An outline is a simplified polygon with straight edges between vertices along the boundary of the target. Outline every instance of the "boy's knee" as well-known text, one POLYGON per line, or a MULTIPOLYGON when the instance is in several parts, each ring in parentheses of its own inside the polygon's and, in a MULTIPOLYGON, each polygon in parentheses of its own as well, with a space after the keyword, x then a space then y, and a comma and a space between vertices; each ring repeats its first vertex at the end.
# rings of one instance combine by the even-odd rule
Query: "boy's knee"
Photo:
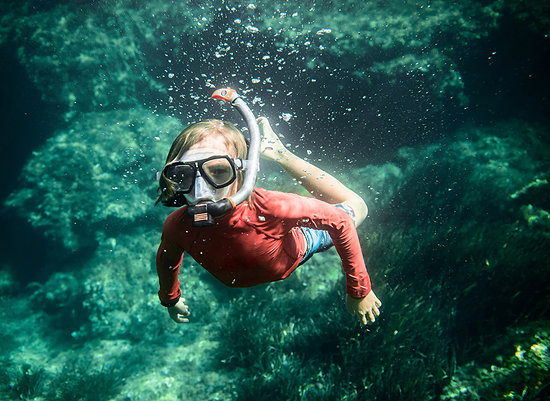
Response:
POLYGON ((354 214, 354 221, 357 228, 360 224, 364 221, 368 214, 368 208, 365 202, 362 198, 357 195, 357 196, 351 199, 344 202, 353 210, 354 214))

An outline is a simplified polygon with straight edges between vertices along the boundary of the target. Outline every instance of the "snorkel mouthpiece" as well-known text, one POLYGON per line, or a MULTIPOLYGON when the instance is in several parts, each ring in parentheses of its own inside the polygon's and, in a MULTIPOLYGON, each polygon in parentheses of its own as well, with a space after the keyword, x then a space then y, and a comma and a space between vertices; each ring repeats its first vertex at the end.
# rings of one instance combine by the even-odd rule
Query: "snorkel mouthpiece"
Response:
POLYGON ((194 206, 189 206, 187 211, 189 215, 193 217, 192 225, 195 227, 203 227, 212 226, 214 223, 214 219, 230 211, 234 206, 229 198, 225 198, 217 202, 211 201, 205 201, 194 206))
POLYGON ((228 88, 223 88, 215 91, 212 96, 212 99, 223 100, 235 107, 245 121, 248 127, 250 135, 250 144, 248 152, 248 158, 244 174, 243 184, 239 191, 231 197, 225 198, 215 202, 211 201, 202 202, 194 206, 189 206, 187 212, 193 219, 193 227, 200 227, 210 226, 214 224, 214 219, 219 217, 225 214, 244 201, 253 191, 259 167, 260 149, 260 134, 258 125, 256 119, 248 106, 235 90, 228 88))

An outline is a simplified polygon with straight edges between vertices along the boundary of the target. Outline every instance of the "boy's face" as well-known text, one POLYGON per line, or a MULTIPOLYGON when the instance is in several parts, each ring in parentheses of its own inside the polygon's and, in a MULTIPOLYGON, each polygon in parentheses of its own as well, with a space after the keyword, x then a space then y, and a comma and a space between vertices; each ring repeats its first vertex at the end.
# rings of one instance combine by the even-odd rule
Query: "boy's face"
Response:
MULTIPOLYGON (((190 147, 185 153, 185 158, 191 158, 192 160, 194 154, 201 155, 199 154, 204 154, 205 151, 212 155, 235 157, 230 148, 226 145, 223 137, 218 135, 209 135, 190 147)), ((234 195, 237 192, 238 184, 235 180, 227 189, 222 189, 223 197, 234 195)), ((197 201, 196 196, 191 195, 186 195, 189 204, 195 204, 197 201)), ((198 183, 195 184, 195 189, 198 189, 198 183)))

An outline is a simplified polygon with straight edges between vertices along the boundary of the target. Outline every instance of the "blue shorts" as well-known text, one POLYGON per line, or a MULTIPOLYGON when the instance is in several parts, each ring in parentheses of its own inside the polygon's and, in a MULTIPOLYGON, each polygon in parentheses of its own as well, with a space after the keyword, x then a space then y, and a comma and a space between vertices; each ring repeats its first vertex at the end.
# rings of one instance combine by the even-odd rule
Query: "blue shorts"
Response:
MULTIPOLYGON (((322 252, 332 247, 333 243, 331 238, 327 231, 323 230, 318 230, 306 227, 299 227, 303 232, 306 242, 306 250, 304 256, 301 261, 300 265, 304 263, 316 253, 322 252)), ((355 220, 355 217, 353 209, 347 205, 342 203, 333 205, 343 210, 355 220)))

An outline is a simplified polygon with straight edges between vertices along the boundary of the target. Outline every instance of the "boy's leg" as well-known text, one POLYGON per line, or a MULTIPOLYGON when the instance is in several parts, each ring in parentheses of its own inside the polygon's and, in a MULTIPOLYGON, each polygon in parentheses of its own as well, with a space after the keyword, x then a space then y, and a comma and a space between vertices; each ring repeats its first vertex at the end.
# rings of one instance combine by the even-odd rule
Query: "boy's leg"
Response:
POLYGON ((279 163, 287 172, 291 176, 300 182, 304 188, 316 198, 332 204, 346 203, 353 210, 355 217, 355 225, 357 226, 363 222, 367 215, 368 209, 364 201, 359 195, 352 191, 331 175, 295 155, 285 148, 271 128, 266 118, 259 118, 258 122, 263 135, 262 142, 262 152, 263 156, 279 163))

